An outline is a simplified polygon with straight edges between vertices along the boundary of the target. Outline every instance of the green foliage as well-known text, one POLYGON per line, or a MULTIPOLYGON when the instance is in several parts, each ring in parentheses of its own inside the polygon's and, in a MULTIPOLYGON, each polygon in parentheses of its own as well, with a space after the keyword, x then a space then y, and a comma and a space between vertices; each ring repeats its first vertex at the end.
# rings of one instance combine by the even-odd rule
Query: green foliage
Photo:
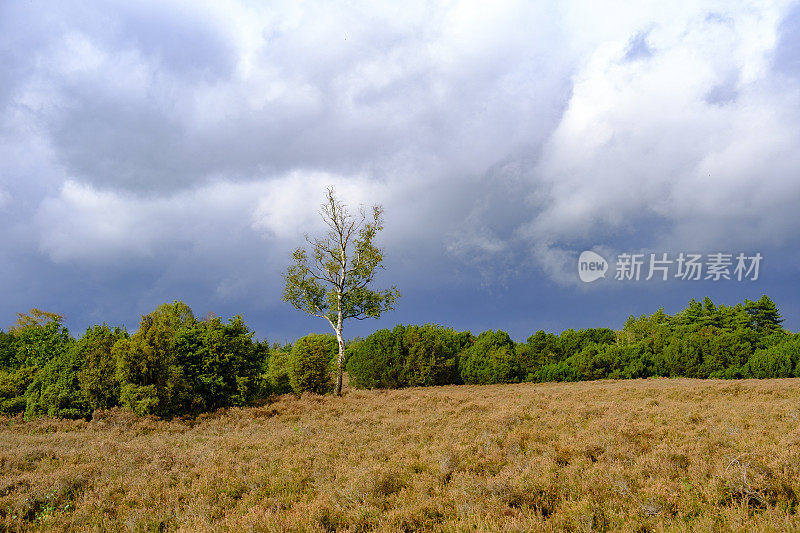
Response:
POLYGON ((472 336, 469 332, 459 332, 434 324, 427 324, 420 326, 413 325, 409 326, 398 325, 393 330, 381 329, 350 347, 347 366, 351 384, 359 388, 395 388, 404 387, 455 384, 461 382, 458 363, 460 351, 471 344, 472 336))
POLYGON ((289 357, 288 367, 290 384, 293 391, 298 394, 305 392, 310 392, 316 394, 325 394, 331 391, 333 382, 331 376, 332 364, 338 352, 338 342, 333 335, 310 334, 297 340, 292 347, 289 357))
POLYGON ((614 364, 613 370, 608 377, 615 379, 627 379, 646 378, 656 375, 653 353, 648 348, 648 343, 643 342, 631 345, 610 345, 605 348, 613 358, 614 364))
POLYGON ((132 410, 138 415, 143 416, 157 412, 159 407, 159 396, 158 391, 155 385, 138 385, 127 383, 122 386, 120 397, 121 404, 132 410))
POLYGON ((471 343, 471 333, 459 333, 452 329, 432 324, 426 324, 421 326, 406 326, 403 331, 402 342, 404 349, 404 359, 402 371, 405 383, 409 386, 423 386, 453 384, 460 382, 460 376, 458 364, 460 351, 471 343))
POLYGON ((61 357, 67 350, 73 342, 68 330, 61 324, 60 319, 38 324, 30 324, 13 329, 15 356, 14 361, 11 366, 27 366, 44 367, 51 359, 61 357))
POLYGON ((525 344, 528 349, 523 360, 521 356, 521 362, 526 369, 530 371, 538 367, 563 359, 563 354, 558 335, 540 330, 530 336, 525 344))
POLYGON ((566 361, 560 361, 558 362, 546 364, 537 371, 534 376, 534 381, 539 382, 567 382, 578 381, 580 377, 576 369, 566 361))
POLYGON ((380 291, 369 290, 377 269, 383 267, 383 251, 374 244, 375 235, 383 228, 382 207, 373 206, 371 217, 362 212, 360 217, 352 216, 343 204, 335 198, 333 189, 328 189, 327 201, 322 207, 322 217, 331 230, 322 238, 308 239, 312 247, 310 255, 304 248, 297 248, 292 255, 293 262, 284 274, 285 284, 283 299, 298 309, 326 319, 332 324, 351 318, 379 317, 383 312, 392 309, 400 293, 396 288, 380 291))
POLYGON ((15 366, 16 358, 15 339, 14 335, 0 331, 0 369, 10 368, 15 366))
POLYGON ((252 340, 253 333, 249 331, 241 316, 236 316, 226 324, 217 318, 201 321, 180 329, 175 338, 173 346, 176 364, 180 368, 182 378, 186 385, 188 393, 187 403, 182 405, 180 411, 184 413, 196 413, 231 406, 243 406, 252 400, 258 391, 261 362, 260 352, 252 340))
POLYGON ((142 316, 137 332, 128 339, 121 339, 113 346, 113 355, 117 361, 117 377, 122 386, 121 403, 125 406, 143 414, 155 414, 161 416, 171 416, 181 413, 186 404, 190 402, 190 388, 175 351, 175 340, 183 329, 194 327, 196 320, 190 308, 182 302, 176 301, 171 304, 163 304, 150 314, 142 316))
POLYGON ((408 386, 404 376, 404 352, 402 337, 405 327, 399 325, 392 330, 384 329, 375 332, 356 344, 351 346, 347 362, 347 369, 351 385, 358 388, 374 389, 379 388, 399 388, 408 386))
POLYGON ((31 366, 23 366, 10 369, 0 369, 0 414, 7 415, 15 415, 24 412, 27 404, 27 399, 25 394, 29 386, 34 380, 39 369, 31 366))
POLYGON ((619 352, 610 346, 605 344, 592 343, 584 348, 577 354, 568 360, 576 371, 581 380, 595 380, 605 378, 611 376, 619 366, 619 352))
POLYGON ((632 315, 628 318, 618 336, 621 345, 630 345, 638 343, 654 337, 669 326, 669 318, 665 313, 662 307, 651 315, 642 315, 637 318, 632 315))
MULTIPOLYGON (((773 302, 765 296, 758 301, 730 306, 716 304, 707 297, 701 301, 691 300, 686 308, 672 316, 659 309, 651 315, 631 316, 619 332, 607 328, 567 329, 559 335, 538 331, 522 343, 516 345, 502 332, 484 332, 476 338, 466 338, 456 356, 461 379, 467 383, 501 383, 519 381, 562 381, 642 378, 658 376, 705 378, 776 377, 800 374, 798 348, 792 335, 788 335, 780 326, 782 319, 773 302)), ((428 326, 399 326, 392 331, 382 330, 366 338, 353 349, 348 367, 353 385, 369 388, 440 384, 450 380, 428 379, 430 368, 448 367, 437 361, 434 336, 418 334, 428 326), (421 348, 418 353, 413 347, 416 343, 421 348)))
POLYGON ((271 393, 276 394, 284 394, 292 391, 289 375, 290 374, 289 365, 289 358, 292 346, 288 345, 270 351, 267 367, 266 378, 271 393))
POLYGON ((67 351, 50 359, 38 374, 26 391, 26 417, 44 416, 66 418, 89 418, 95 409, 107 409, 119 403, 119 383, 115 376, 116 362, 112 353, 112 348, 117 341, 128 338, 127 332, 118 328, 111 330, 106 324, 89 328, 81 338, 70 345, 67 351))
POLYGON ((79 374, 84 362, 79 344, 73 344, 66 352, 50 359, 37 375, 26 391, 27 399, 25 413, 26 418, 45 416, 63 418, 89 418, 92 412, 87 396, 80 386, 79 381, 79 374))
POLYGON ((742 369, 742 373, 747 377, 763 379, 768 378, 800 377, 800 335, 785 336, 784 340, 770 347, 757 350, 742 369))
MULTIPOLYGON (((0 414, 76 418, 89 418, 94 410, 123 405, 142 415, 172 416, 197 413, 229 406, 247 405, 270 394, 311 392, 321 394, 331 391, 331 372, 337 369, 339 344, 333 335, 309 335, 286 347, 255 341, 240 315, 226 322, 213 317, 198 322, 187 305, 179 301, 162 305, 141 319, 139 329, 131 337, 122 329, 100 325, 90 328, 75 341, 61 322, 61 316, 34 309, 20 316, 10 333, 0 332, 0 414)), ((360 388, 390 388, 468 383, 483 384, 528 381, 565 381, 642 378, 662 376, 722 379, 800 377, 800 335, 786 332, 776 305, 767 296, 731 306, 714 304, 709 298, 690 301, 686 308, 670 317, 661 308, 651 315, 629 318, 618 333, 607 328, 567 329, 559 335, 538 331, 518 345, 503 331, 486 331, 477 336, 433 324, 398 326, 349 342, 344 355, 352 386, 360 388)))
POLYGON ((673 336, 666 347, 663 354, 663 367, 666 371, 666 375, 673 377, 688 377, 697 378, 702 377, 701 370, 704 349, 709 337, 713 334, 713 330, 709 328, 698 332, 687 331, 681 335, 673 336))
POLYGON ((744 309, 750 319, 749 324, 751 328, 760 333, 768 333, 782 330, 781 324, 783 320, 774 302, 768 296, 764 295, 757 301, 745 300, 744 309))
POLYGON ((266 339, 252 343, 254 352, 253 358, 257 368, 252 391, 253 399, 259 399, 268 397, 273 393, 267 377, 270 351, 270 346, 266 339))
POLYGON ((467 348, 462 352, 459 363, 460 373, 464 383, 473 384, 487 384, 506 383, 518 381, 520 370, 516 355, 515 346, 508 333, 500 330, 494 331, 489 330, 479 334, 472 345, 467 348))
POLYGON ((616 333, 612 330, 608 328, 589 328, 580 330, 568 329, 563 331, 559 337, 560 352, 563 357, 569 357, 579 353, 588 346, 594 344, 614 344, 616 341, 616 333))
POLYGON ((68 331, 62 324, 63 316, 32 308, 27 314, 19 313, 10 335, 2 334, 0 349, 5 369, 0 379, 0 410, 8 414, 15 414, 24 410, 27 417, 46 415, 79 418, 87 415, 87 409, 78 386, 75 382, 77 369, 81 366, 80 358, 74 351, 74 341, 68 331))
POLYGON ((263 389, 262 375, 264 370, 265 347, 254 343, 251 333, 240 315, 225 323, 214 317, 201 321, 196 320, 190 308, 184 303, 177 301, 171 304, 163 304, 151 313, 142 317, 139 328, 131 337, 120 339, 113 347, 111 356, 117 360, 116 376, 121 386, 120 401, 123 405, 141 414, 154 414, 165 417, 203 412, 229 406, 242 406, 252 402, 263 389))
POLYGON ((127 332, 119 328, 112 329, 105 324, 101 324, 88 329, 82 338, 77 341, 76 348, 83 362, 82 367, 78 374, 79 385, 85 396, 91 410, 110 408, 119 404, 120 386, 116 373, 117 362, 113 349, 114 345, 119 341, 129 339, 127 332))

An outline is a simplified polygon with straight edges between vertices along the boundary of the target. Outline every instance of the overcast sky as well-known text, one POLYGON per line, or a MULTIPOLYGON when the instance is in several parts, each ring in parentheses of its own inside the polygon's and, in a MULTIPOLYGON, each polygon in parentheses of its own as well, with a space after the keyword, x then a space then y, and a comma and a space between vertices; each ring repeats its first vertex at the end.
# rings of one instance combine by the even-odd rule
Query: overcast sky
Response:
POLYGON ((379 284, 396 284, 403 294, 396 310, 378 321, 353 323, 346 337, 401 323, 433 322, 475 332, 502 327, 521 341, 534 331, 597 326, 620 327, 627 316, 664 308, 671 314, 696 297, 731 304, 766 293, 774 298, 794 332, 800 328, 800 10, 797 2, 391 2, 52 2, 0 0, 0 328, 8 328, 17 312, 36 307, 64 314, 73 333, 102 321, 136 330, 139 316, 170 300, 184 299, 200 317, 210 310, 224 317, 240 313, 259 336, 282 342, 327 326, 281 302, 282 277, 291 249, 322 228, 317 210, 331 184, 348 205, 383 203, 387 225, 379 238, 387 257, 379 284), (681 252, 763 255, 758 279, 704 280, 615 280, 615 259, 620 253, 667 253, 672 260, 681 252), (579 252, 592 249, 611 262, 605 279, 582 284, 576 271, 579 252))

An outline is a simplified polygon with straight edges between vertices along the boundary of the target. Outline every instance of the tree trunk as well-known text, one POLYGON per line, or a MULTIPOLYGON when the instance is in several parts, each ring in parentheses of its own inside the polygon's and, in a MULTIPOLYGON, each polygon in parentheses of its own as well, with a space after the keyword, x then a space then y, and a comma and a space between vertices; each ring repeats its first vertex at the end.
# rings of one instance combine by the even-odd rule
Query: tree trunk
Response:
POLYGON ((343 377, 344 346, 344 341, 341 333, 341 329, 336 331, 336 334, 339 348, 339 352, 337 364, 337 381, 336 383, 335 394, 340 397, 342 393, 343 377))

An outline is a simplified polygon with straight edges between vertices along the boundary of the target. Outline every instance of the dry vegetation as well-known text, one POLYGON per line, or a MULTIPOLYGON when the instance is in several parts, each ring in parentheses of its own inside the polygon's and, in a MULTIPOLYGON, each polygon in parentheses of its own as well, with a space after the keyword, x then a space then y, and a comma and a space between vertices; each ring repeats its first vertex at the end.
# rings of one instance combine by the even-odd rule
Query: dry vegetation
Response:
POLYGON ((441 530, 445 531, 684 530, 800 531, 798 500, 800 493, 800 380, 706 381, 657 379, 633 381, 443 387, 389 391, 348 391, 344 397, 285 396, 264 407, 226 410, 189 421, 158 421, 117 410, 98 413, 92 422, 6 419, 0 429, 0 520, 4 529, 159 531, 248 530, 284 531, 441 530))

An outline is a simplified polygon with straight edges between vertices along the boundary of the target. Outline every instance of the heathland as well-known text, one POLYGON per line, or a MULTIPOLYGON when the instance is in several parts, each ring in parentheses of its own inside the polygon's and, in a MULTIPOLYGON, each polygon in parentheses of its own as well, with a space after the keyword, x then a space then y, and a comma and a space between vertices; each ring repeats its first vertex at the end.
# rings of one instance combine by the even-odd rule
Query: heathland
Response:
POLYGON ((95 412, 90 420, 2 418, 0 434, 0 527, 5 530, 170 531, 353 531, 376 530, 579 531, 602 530, 643 531, 800 531, 800 380, 704 380, 656 378, 632 380, 449 386, 366 391, 346 388, 344 396, 276 395, 259 407, 231 407, 191 418, 155 419, 118 408, 95 412))

